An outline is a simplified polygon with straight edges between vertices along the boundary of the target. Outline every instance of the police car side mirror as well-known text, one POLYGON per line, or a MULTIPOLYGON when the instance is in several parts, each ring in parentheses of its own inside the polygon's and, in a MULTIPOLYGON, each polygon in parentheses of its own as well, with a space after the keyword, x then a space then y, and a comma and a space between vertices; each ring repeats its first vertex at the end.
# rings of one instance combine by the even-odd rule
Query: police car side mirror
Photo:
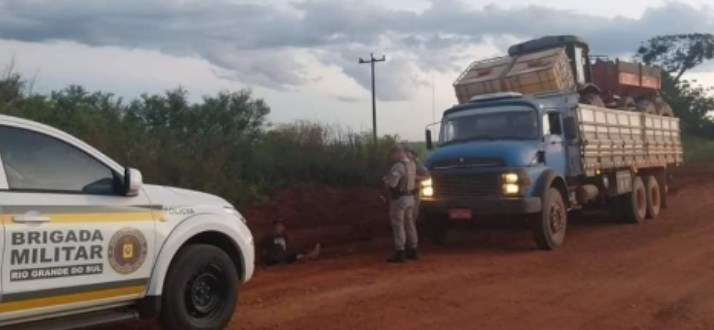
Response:
POLYGON ((132 168, 126 168, 124 178, 124 190, 126 196, 136 196, 138 195, 143 183, 143 178, 141 173, 139 170, 132 168))

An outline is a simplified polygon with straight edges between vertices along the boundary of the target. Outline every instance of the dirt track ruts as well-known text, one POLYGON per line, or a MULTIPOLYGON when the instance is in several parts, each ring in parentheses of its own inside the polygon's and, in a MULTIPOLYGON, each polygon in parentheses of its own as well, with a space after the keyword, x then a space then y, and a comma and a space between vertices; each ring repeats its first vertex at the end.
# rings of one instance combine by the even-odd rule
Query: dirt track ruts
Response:
MULTIPOLYGON (((386 251, 372 250, 369 256, 351 257, 258 271, 253 281, 242 289, 239 309, 230 329, 489 329, 714 329, 714 184, 708 183, 684 189, 670 199, 670 207, 657 219, 641 225, 624 225, 615 223, 602 215, 588 215, 570 223, 566 245, 558 252, 542 252, 534 250, 528 232, 479 231, 465 235, 452 245, 445 247, 426 247, 421 260, 403 265, 388 265, 383 262, 386 251)), ((387 241, 378 245, 387 249, 387 241)))

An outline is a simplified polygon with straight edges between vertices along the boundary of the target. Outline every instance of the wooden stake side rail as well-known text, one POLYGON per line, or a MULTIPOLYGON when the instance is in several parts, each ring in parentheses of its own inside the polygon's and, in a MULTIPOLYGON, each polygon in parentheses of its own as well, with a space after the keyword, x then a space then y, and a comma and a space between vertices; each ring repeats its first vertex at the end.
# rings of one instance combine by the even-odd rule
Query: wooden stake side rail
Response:
POLYGON ((679 119, 628 111, 608 109, 589 105, 580 104, 578 112, 584 169, 587 175, 594 175, 597 170, 628 167, 633 168, 660 167, 675 166, 681 164, 683 160, 683 152, 681 142, 679 119))

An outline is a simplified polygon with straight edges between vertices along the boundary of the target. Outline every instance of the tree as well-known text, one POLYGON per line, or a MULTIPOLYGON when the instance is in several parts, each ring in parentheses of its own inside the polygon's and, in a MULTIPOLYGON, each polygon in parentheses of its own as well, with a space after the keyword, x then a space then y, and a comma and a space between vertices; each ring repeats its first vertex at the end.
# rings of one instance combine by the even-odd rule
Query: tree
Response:
POLYGON ((684 34, 657 36, 647 41, 638 49, 637 54, 645 64, 649 65, 656 64, 672 76, 674 82, 678 83, 686 72, 705 62, 714 58, 714 35, 707 33, 695 33, 693 34, 684 34))
POLYGON ((707 61, 714 59, 714 35, 710 34, 695 33, 691 34, 667 35, 654 37, 646 42, 638 49, 636 57, 640 58, 646 65, 656 65, 662 67, 662 95, 664 99, 672 108, 681 121, 683 131, 688 134, 714 138, 714 121, 709 114, 714 110, 714 99, 711 95, 712 88, 694 84, 697 82, 682 79, 683 75, 707 61))

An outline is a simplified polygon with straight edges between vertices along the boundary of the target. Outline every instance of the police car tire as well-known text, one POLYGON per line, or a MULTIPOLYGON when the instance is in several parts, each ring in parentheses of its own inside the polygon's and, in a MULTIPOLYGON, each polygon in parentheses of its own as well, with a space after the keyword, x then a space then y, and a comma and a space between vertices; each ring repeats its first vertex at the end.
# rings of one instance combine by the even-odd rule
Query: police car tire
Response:
POLYGON ((211 245, 197 244, 184 247, 180 250, 171 265, 165 281, 162 297, 162 305, 159 320, 163 330, 221 330, 225 328, 232 318, 237 304, 238 284, 238 275, 235 267, 230 257, 221 249, 211 245), (223 287, 220 291, 224 293, 219 302, 220 306, 216 312, 205 318, 196 318, 191 315, 185 296, 193 277, 205 267, 211 266, 219 271, 223 287))

